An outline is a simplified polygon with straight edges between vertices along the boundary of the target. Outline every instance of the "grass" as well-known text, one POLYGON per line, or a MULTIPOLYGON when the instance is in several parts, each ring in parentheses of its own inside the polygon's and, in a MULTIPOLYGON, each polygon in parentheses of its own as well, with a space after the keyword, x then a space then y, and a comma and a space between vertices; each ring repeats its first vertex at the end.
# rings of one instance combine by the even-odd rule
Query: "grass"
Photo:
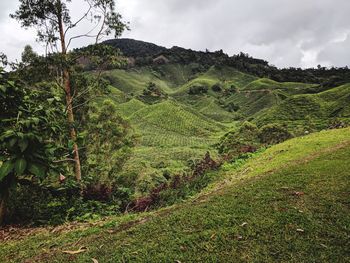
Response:
POLYGON ((85 228, 58 234, 43 230, 36 235, 17 241, 4 242, 0 249, 0 262, 7 262, 79 262, 91 262, 91 257, 101 262, 287 262, 350 262, 350 225, 349 188, 350 128, 322 132, 290 140, 282 144, 271 147, 239 168, 227 165, 217 173, 219 181, 197 196, 186 202, 155 212, 111 218, 91 228, 85 228), (75 250, 85 245, 88 249, 85 253, 74 255, 65 255, 61 250, 75 250))

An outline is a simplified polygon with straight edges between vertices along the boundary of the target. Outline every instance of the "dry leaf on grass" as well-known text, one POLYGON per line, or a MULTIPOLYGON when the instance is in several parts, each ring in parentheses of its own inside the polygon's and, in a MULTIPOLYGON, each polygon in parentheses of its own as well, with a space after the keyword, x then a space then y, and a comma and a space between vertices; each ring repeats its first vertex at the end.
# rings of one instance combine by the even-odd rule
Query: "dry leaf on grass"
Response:
POLYGON ((74 251, 68 251, 70 250, 61 251, 64 253, 72 255, 78 254, 86 251, 88 249, 85 247, 80 247, 78 250, 74 251))

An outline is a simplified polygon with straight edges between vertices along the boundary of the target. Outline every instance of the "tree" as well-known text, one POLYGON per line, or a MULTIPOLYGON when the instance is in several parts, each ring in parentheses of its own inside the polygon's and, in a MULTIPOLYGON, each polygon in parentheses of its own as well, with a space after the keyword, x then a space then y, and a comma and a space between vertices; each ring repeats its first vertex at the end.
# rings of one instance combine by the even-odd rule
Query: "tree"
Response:
POLYGON ((72 0, 20 0, 20 5, 18 10, 10 16, 21 22, 22 27, 28 28, 33 27, 37 29, 38 41, 45 43, 47 48, 50 52, 58 52, 61 56, 61 85, 65 93, 67 117, 71 141, 73 142, 73 154, 75 162, 75 174, 77 181, 81 181, 81 167, 79 155, 79 150, 77 142, 77 133, 75 125, 73 101, 74 97, 73 88, 71 85, 71 63, 74 62, 70 57, 68 52, 71 42, 76 39, 84 37, 94 38, 96 45, 103 37, 114 33, 115 37, 119 37, 127 26, 122 22, 120 14, 115 11, 115 5, 114 0, 81 0, 87 7, 86 12, 77 21, 73 22, 70 15, 70 11, 67 5, 72 0), (93 29, 86 33, 68 38, 68 34, 70 30, 79 26, 81 22, 88 18, 94 24, 93 29), (57 47, 60 46, 60 51, 57 47))
POLYGON ((32 47, 30 45, 26 45, 23 52, 22 51, 21 57, 22 63, 26 66, 30 65, 34 60, 38 58, 38 54, 34 52, 32 47))
POLYGON ((45 179, 59 144, 56 138, 60 132, 60 125, 56 123, 60 120, 61 112, 64 107, 59 98, 55 97, 45 97, 45 94, 39 93, 31 88, 26 88, 22 83, 6 74, 0 68, 0 225, 3 221, 6 214, 6 205, 9 194, 10 188, 15 186, 20 181, 32 181, 32 176, 35 176, 37 181, 45 179), (38 102, 38 98, 44 101, 38 102))
POLYGON ((84 170, 88 170, 89 177, 94 179, 94 184, 104 183, 105 184, 111 184, 116 175, 127 159, 130 153, 130 149, 133 145, 134 138, 129 133, 130 128, 127 122, 120 117, 117 113, 117 106, 111 99, 105 99, 102 103, 102 105, 94 105, 89 109, 87 133, 85 147, 86 147, 87 157, 86 165, 84 170), (93 178, 93 175, 98 176, 97 178, 93 178))
POLYGON ((4 53, 0 52, 0 69, 7 66, 8 62, 8 61, 7 57, 4 53))

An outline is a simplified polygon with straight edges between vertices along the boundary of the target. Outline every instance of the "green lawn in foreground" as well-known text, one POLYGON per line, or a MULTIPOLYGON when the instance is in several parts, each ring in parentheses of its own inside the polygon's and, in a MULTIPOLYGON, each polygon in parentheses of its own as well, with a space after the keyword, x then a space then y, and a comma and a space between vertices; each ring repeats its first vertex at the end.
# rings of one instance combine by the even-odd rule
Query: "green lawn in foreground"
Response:
POLYGON ((20 241, 11 241, 3 243, 0 250, 0 262, 22 262, 26 259, 33 260, 27 262, 92 262, 91 257, 101 262, 283 262, 349 262, 350 258, 350 209, 349 205, 350 173, 350 129, 323 132, 291 140, 268 149, 239 168, 235 169, 227 165, 217 175, 223 179, 192 200, 157 212, 113 218, 101 225, 73 231, 63 234, 57 234, 44 231, 37 235, 20 241), (62 253, 64 249, 75 250, 82 246, 86 246, 88 251, 73 256, 62 253), (139 223, 130 223, 137 219, 139 223))

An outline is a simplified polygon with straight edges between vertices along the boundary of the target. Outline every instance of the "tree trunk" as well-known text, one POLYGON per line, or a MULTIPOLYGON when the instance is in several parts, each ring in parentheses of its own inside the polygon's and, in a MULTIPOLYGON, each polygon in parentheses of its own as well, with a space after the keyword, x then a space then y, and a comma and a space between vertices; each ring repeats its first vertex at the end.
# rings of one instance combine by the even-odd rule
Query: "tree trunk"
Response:
MULTIPOLYGON (((81 180, 81 167, 79 155, 79 150, 78 146, 76 142, 77 136, 76 130, 74 124, 73 99, 71 93, 71 89, 70 74, 67 66, 65 63, 63 71, 63 83, 65 92, 67 107, 67 113, 68 123, 70 131, 70 137, 73 142, 73 153, 75 161, 75 173, 76 179, 79 183, 81 180)), ((66 56, 67 52, 66 48, 64 31, 62 17, 61 15, 58 16, 59 26, 60 39, 62 51, 61 52, 64 58, 64 62, 66 63, 66 56)))
POLYGON ((73 151, 75 162, 75 175, 78 182, 81 181, 81 167, 79 155, 79 150, 78 146, 76 142, 77 136, 76 130, 74 126, 74 116, 72 98, 71 93, 70 78, 69 73, 67 69, 64 69, 63 75, 64 87, 66 95, 67 110, 67 114, 71 140, 74 142, 73 147, 73 151))

